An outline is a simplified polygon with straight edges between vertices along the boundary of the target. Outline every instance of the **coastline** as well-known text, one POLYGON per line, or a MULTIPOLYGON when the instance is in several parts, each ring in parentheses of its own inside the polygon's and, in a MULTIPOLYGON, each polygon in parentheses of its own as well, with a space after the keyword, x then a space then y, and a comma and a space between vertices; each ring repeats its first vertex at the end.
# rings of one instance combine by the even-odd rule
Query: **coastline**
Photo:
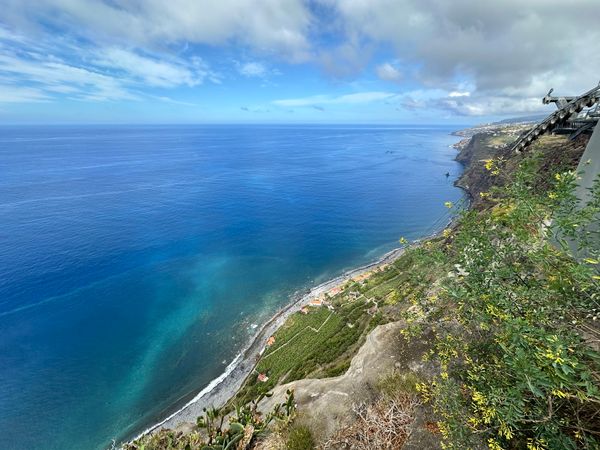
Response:
MULTIPOLYGON (((203 408, 216 407, 223 407, 239 390, 256 365, 269 337, 273 335, 286 321, 293 314, 299 311, 313 300, 321 296, 351 279, 393 262, 404 253, 406 247, 398 247, 386 253, 375 261, 347 271, 338 276, 324 282, 305 291, 297 292, 290 297, 290 302, 280 309, 264 323, 250 339, 248 345, 239 352, 232 362, 228 365, 223 373, 213 380, 189 401, 183 406, 159 422, 149 427, 129 440, 135 440, 155 431, 163 429, 184 429, 195 424, 196 418, 203 413, 203 408)), ((471 137, 465 138, 459 134, 462 130, 451 133, 451 135, 464 138, 451 146, 458 151, 454 160, 461 162, 463 166, 463 172, 455 182, 455 186, 461 189, 465 194, 468 203, 469 191, 457 183, 463 175, 468 162, 459 161, 459 157, 471 137)), ((454 221, 451 216, 444 227, 440 227, 437 221, 433 225, 437 230, 432 230, 427 234, 413 241, 411 245, 420 245, 422 242, 439 236, 444 228, 452 227, 454 221)))
MULTIPOLYGON (((161 421, 153 425, 131 439, 134 440, 160 429, 174 429, 196 421, 196 418, 202 414, 204 408, 222 406, 235 395, 255 366, 262 351, 265 347, 267 339, 279 329, 291 315, 298 311, 315 299, 343 284, 352 278, 362 275, 379 267, 393 262, 403 254, 405 248, 395 248, 373 262, 347 271, 340 275, 311 288, 307 291, 293 294, 289 303, 278 311, 267 321, 262 325, 250 340, 248 345, 238 354, 221 375, 213 380, 192 399, 179 409, 161 421)), ((436 232, 413 242, 418 244, 421 240, 432 238, 440 232, 436 232)))

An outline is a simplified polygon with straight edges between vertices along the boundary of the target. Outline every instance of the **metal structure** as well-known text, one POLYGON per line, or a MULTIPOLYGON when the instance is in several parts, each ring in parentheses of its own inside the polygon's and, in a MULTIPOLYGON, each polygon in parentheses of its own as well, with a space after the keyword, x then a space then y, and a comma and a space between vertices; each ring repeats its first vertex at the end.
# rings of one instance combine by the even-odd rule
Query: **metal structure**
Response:
MULTIPOLYGON (((583 207, 590 201, 593 187, 600 174, 600 127, 595 127, 600 118, 600 83, 599 85, 577 97, 560 97, 552 96, 553 89, 541 100, 545 104, 555 103, 558 109, 521 137, 513 144, 512 149, 518 153, 524 150, 543 134, 550 132, 557 134, 569 134, 571 140, 584 133, 592 134, 577 167, 578 180, 575 189, 575 194, 579 201, 579 206, 583 207)), ((589 257, 587 249, 579 249, 575 242, 567 238, 573 256, 578 259, 589 257)), ((599 233, 600 222, 592 222, 586 229, 591 232, 599 233)))
POLYGON ((542 101, 545 104, 555 103, 558 109, 516 141, 512 149, 517 152, 523 151, 539 137, 544 134, 550 132, 561 134, 570 134, 572 139, 585 132, 592 132, 600 116, 600 83, 599 85, 577 97, 560 97, 552 96, 553 89, 551 89, 542 101))

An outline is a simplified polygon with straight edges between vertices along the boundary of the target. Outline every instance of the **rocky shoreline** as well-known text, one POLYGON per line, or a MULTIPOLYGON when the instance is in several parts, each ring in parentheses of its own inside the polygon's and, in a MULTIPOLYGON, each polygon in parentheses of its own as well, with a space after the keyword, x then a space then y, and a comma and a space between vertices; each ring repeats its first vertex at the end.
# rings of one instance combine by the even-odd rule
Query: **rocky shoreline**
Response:
POLYGON ((352 270, 312 288, 307 292, 294 295, 291 302, 273 316, 261 327, 250 341, 249 345, 236 357, 223 374, 211 383, 183 407, 160 422, 147 429, 134 438, 136 439, 156 430, 165 429, 180 429, 184 430, 194 425, 197 417, 201 415, 204 408, 222 406, 235 395, 254 368, 262 351, 265 347, 267 339, 279 328, 284 324, 288 317, 301 309, 312 301, 345 283, 352 278, 365 274, 381 266, 390 264, 403 254, 404 248, 395 248, 376 261, 352 270))
MULTIPOLYGON (((312 288, 308 292, 298 293, 292 297, 291 302, 268 320, 257 332, 246 347, 227 368, 224 374, 217 378, 185 405, 162 421, 152 426, 136 437, 137 438, 160 429, 174 429, 186 431, 193 427, 197 417, 202 414, 203 408, 223 406, 237 393, 255 366, 266 344, 267 339, 271 336, 284 324, 288 317, 301 309, 317 298, 345 283, 352 278, 369 272, 381 266, 392 263, 404 252, 403 248, 397 248, 387 253, 377 261, 352 270, 312 288)), ((468 136, 452 146, 458 150, 456 158, 465 168, 462 175, 455 181, 455 185, 465 190, 468 195, 472 197, 466 178, 467 171, 473 168, 475 159, 480 156, 478 151, 472 150, 481 144, 481 139, 486 133, 461 134, 473 130, 469 129, 451 133, 456 136, 468 136)))

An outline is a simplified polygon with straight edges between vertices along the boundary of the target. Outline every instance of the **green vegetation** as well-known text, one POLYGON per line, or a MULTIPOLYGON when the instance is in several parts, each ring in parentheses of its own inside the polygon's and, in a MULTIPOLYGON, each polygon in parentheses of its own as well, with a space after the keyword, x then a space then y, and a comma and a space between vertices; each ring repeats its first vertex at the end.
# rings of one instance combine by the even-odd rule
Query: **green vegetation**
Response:
POLYGON ((412 372, 405 373, 401 373, 397 371, 392 371, 392 372, 382 377, 377 386, 378 390, 384 398, 393 398, 399 394, 416 394, 417 392, 416 386, 422 381, 412 372))
POLYGON ((276 332, 274 345, 266 350, 258 363, 255 371, 238 394, 235 402, 244 402, 263 392, 270 390, 279 382, 286 382, 311 376, 329 376, 342 374, 349 365, 350 356, 373 318, 365 312, 369 307, 364 300, 356 300, 336 307, 333 311, 325 307, 309 308, 309 314, 296 313, 287 320, 284 326, 276 332), (258 373, 266 374, 269 378, 267 382, 258 381, 258 373))
POLYGON ((311 450, 315 448, 315 443, 309 428, 305 426, 293 426, 289 433, 286 445, 287 450, 311 450))
MULTIPOLYGON (((526 126, 516 130, 513 133, 501 132, 496 132, 487 136, 485 144, 491 147, 497 147, 495 148, 506 146, 512 144, 519 134, 520 134, 517 130, 523 132, 530 128, 526 126)), ((561 136, 556 139, 563 139, 561 136)))
POLYGON ((205 450, 240 450, 250 448, 273 422, 279 422, 284 426, 292 421, 295 411, 294 393, 288 390, 286 400, 282 403, 275 406, 271 412, 264 416, 258 412, 258 405, 265 395, 259 396, 249 404, 238 408, 228 421, 227 428, 225 425, 226 411, 214 408, 206 410, 203 416, 198 417, 195 430, 188 433, 177 432, 170 430, 161 430, 124 445, 124 450, 190 450, 194 449, 205 450))
MULTIPOLYGON (((415 335, 426 329, 434 330, 436 338, 430 357, 440 362, 441 371, 432 381, 417 385, 425 399, 430 401, 441 418, 440 427, 446 448, 466 449, 485 444, 492 449, 557 449, 598 448, 600 444, 600 355, 594 346, 600 336, 596 321, 599 309, 598 256, 600 252, 598 235, 589 225, 597 222, 600 211, 600 184, 595 187, 593 201, 585 208, 578 204, 572 193, 577 175, 569 171, 553 173, 548 184, 548 172, 541 171, 543 154, 524 161, 502 188, 485 193, 489 208, 463 213, 456 231, 446 241, 432 245, 430 258, 440 274, 438 289, 418 297, 414 307, 404 315, 410 324, 406 334, 415 335), (584 249, 588 257, 579 263, 567 254, 568 243, 584 249)), ((501 161, 487 162, 485 166, 497 176, 503 176, 501 161)))
MULTIPOLYGON (((349 367, 352 358, 368 333, 378 325, 397 317, 399 311, 416 302, 417 297, 424 294, 435 281, 437 275, 431 262, 438 255, 416 247, 410 249, 391 265, 380 271, 376 271, 362 282, 348 282, 340 293, 329 299, 333 310, 326 307, 309 307, 309 314, 297 313, 291 316, 275 335, 275 344, 268 348, 259 361, 255 370, 233 401, 240 403, 250 401, 262 392, 267 392, 278 384, 304 378, 332 377, 342 375, 349 367), (258 374, 267 374, 268 382, 258 381, 258 374)), ((429 242, 427 249, 432 248, 429 242)))
MULTIPOLYGON (((275 434, 288 449, 310 449, 315 445, 309 429, 299 426, 288 427, 291 413, 282 406, 272 415, 254 424, 252 399, 258 398, 278 384, 308 377, 329 377, 343 374, 368 333, 379 324, 402 318, 405 325, 401 333, 408 339, 426 337, 430 350, 426 356, 438 368, 430 379, 420 379, 410 371, 390 373, 382 378, 377 387, 379 394, 371 404, 356 405, 354 422, 335 433, 326 444, 333 448, 397 448, 409 439, 416 416, 422 411, 421 401, 431 405, 438 422, 426 422, 429 437, 440 431, 444 448, 463 449, 600 449, 600 303, 600 238, 597 226, 600 215, 600 179, 593 190, 591 203, 581 206, 573 194, 578 175, 570 171, 578 156, 575 148, 569 147, 564 152, 558 139, 549 138, 531 147, 536 153, 526 159, 505 154, 484 160, 472 173, 482 173, 488 178, 474 182, 489 192, 477 192, 478 201, 474 209, 460 212, 453 228, 417 246, 410 246, 395 262, 361 281, 347 283, 340 293, 328 299, 331 307, 309 308, 309 314, 295 313, 275 335, 275 343, 267 349, 234 402, 250 405, 237 409, 234 421, 247 430, 250 423, 259 434, 274 420, 283 424, 275 434), (574 247, 582 257, 578 261, 569 255, 574 247), (258 382, 259 372, 268 376, 268 382, 258 382)), ((199 448, 203 445, 229 445, 242 429, 234 424, 223 431, 220 411, 210 412, 198 423, 199 429, 186 435, 169 431, 150 436, 126 449, 170 449, 199 448)))

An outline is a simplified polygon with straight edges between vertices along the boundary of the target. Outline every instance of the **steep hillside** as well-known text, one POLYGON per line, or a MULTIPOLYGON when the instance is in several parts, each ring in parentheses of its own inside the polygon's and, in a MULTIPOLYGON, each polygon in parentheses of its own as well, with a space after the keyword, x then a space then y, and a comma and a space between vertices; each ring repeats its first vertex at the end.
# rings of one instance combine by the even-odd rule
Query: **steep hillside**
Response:
MULTIPOLYGON (((580 210, 572 194, 577 175, 573 172, 587 140, 586 136, 574 141, 552 136, 541 139, 525 154, 516 155, 508 149, 515 130, 489 129, 475 134, 460 150, 457 159, 465 165, 465 173, 456 183, 470 193, 473 209, 458 211, 454 227, 424 242, 411 244, 401 239, 407 250, 397 259, 349 282, 327 295, 325 303, 298 313, 274 336, 273 345, 256 365, 261 370, 250 377, 237 402, 251 400, 268 387, 273 395, 250 407, 250 415, 233 414, 248 437, 239 448, 272 449, 428 449, 443 448, 540 449, 598 448, 600 432, 600 356, 598 352, 600 280, 596 268, 600 263, 600 246, 583 233, 587 223, 598 220, 600 213, 600 188, 589 206, 580 210), (588 249, 591 257, 578 263, 557 243, 564 234, 588 249), (282 405, 289 404, 291 391, 297 410, 282 414, 282 405), (261 420, 253 422, 248 417, 271 418, 268 429, 261 420), (258 428, 270 430, 265 435, 252 432, 258 428)), ((186 448, 191 439, 233 439, 234 433, 205 430, 205 419, 189 434, 162 432, 131 445, 131 449, 186 448)))
POLYGON ((485 203, 480 195, 481 192, 488 192, 492 186, 502 186, 506 181, 506 177, 494 177, 490 170, 486 170, 486 161, 493 159, 501 161, 505 173, 513 173, 524 158, 533 153, 543 151, 543 161, 540 170, 540 176, 551 175, 562 168, 575 168, 589 140, 589 135, 582 135, 573 141, 568 141, 565 137, 557 136, 546 136, 541 138, 527 154, 518 155, 510 150, 510 145, 516 136, 515 132, 503 133, 500 129, 495 131, 491 130, 474 134, 465 145, 460 146, 456 160, 464 165, 464 171, 461 177, 456 181, 456 185, 462 188, 468 193, 473 205, 477 207, 485 203))

